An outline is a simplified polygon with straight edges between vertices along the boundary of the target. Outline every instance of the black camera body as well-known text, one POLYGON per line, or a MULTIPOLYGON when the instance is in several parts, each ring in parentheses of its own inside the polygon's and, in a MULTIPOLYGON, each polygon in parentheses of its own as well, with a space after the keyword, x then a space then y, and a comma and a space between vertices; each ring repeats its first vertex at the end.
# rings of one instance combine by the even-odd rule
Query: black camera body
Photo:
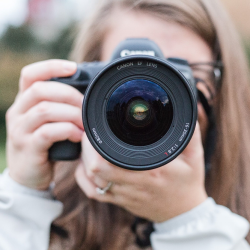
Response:
MULTIPOLYGON (((55 78, 51 80, 69 84, 85 94, 83 105, 83 122, 85 131, 93 147, 108 161, 123 168, 134 170, 144 170, 156 168, 166 164, 179 155, 187 145, 193 134, 197 118, 197 92, 193 75, 187 61, 177 58, 171 58, 165 59, 160 49, 153 41, 146 39, 127 39, 119 44, 115 50, 109 62, 94 62, 78 64, 77 72, 73 76, 66 78, 55 78)), ((74 160, 79 157, 81 150, 81 144, 68 141, 55 143, 49 150, 49 158, 54 161, 69 160, 74 160)))

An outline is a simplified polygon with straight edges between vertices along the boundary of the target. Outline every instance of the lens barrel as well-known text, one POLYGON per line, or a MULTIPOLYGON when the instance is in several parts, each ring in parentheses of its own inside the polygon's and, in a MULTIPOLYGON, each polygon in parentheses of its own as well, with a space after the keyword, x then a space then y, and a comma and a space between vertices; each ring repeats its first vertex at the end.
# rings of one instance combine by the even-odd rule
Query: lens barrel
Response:
POLYGON ((197 116, 197 107, 196 98, 192 87, 189 83, 178 70, 165 60, 150 56, 129 56, 114 61, 104 68, 92 81, 89 85, 85 94, 83 106, 83 121, 85 130, 90 141, 97 151, 106 159, 114 164, 127 169, 138 170, 143 170, 155 168, 168 163, 180 154, 184 149, 191 138, 195 127, 197 116))

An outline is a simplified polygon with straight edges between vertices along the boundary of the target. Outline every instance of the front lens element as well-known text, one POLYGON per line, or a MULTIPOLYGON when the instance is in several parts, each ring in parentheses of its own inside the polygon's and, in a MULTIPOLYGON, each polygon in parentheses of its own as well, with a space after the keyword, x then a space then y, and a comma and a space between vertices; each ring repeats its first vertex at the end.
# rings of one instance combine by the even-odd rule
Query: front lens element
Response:
POLYGON ((173 109, 171 101, 168 95, 164 89, 154 82, 142 79, 136 79, 127 82, 118 87, 112 94, 109 99, 107 105, 107 119, 110 129, 119 139, 128 144, 136 146, 144 146, 149 145, 159 140, 166 134, 170 127, 173 119, 173 109))
POLYGON ((148 103, 141 99, 137 99, 139 100, 133 100, 128 106, 127 110, 127 114, 126 118, 129 123, 133 126, 138 127, 144 127, 146 124, 150 119, 150 107, 148 103))

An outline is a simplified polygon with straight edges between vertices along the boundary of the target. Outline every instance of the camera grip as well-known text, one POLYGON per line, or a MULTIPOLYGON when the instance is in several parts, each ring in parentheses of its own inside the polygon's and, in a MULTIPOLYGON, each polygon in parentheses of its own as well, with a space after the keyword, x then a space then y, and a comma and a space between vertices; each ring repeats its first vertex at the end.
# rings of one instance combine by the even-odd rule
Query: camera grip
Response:
POLYGON ((50 149, 49 150, 49 160, 56 161, 70 161, 75 160, 79 158, 81 153, 81 143, 74 143, 68 140, 64 140, 66 141, 61 141, 54 143, 50 149))
MULTIPOLYGON (((84 94, 87 87, 89 83, 94 77, 108 62, 92 62, 88 63, 84 62, 85 63, 78 64, 77 70, 75 74, 69 77, 62 77, 64 78, 59 77, 51 78, 50 81, 55 81, 70 85, 75 88, 83 94, 84 94)), ((49 150, 49 159, 53 161, 70 161, 78 159, 80 157, 81 149, 81 143, 74 143, 68 140, 54 143, 49 150)))

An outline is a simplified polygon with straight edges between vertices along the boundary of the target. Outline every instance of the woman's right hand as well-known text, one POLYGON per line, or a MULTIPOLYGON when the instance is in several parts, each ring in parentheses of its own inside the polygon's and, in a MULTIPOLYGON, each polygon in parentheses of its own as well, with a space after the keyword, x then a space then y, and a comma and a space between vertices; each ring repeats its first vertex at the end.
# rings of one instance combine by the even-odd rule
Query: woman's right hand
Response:
POLYGON ((79 91, 72 87, 62 83, 45 81, 53 77, 66 77, 74 74, 77 68, 76 63, 63 60, 50 60, 32 64, 27 66, 22 69, 19 85, 19 92, 13 104, 6 113, 7 133, 7 159, 10 177, 20 184, 34 189, 43 190, 48 188, 53 177, 53 163, 48 160, 48 149, 57 141, 69 140, 75 142, 80 142, 82 137, 83 130, 81 110, 82 106, 83 96, 79 91))

